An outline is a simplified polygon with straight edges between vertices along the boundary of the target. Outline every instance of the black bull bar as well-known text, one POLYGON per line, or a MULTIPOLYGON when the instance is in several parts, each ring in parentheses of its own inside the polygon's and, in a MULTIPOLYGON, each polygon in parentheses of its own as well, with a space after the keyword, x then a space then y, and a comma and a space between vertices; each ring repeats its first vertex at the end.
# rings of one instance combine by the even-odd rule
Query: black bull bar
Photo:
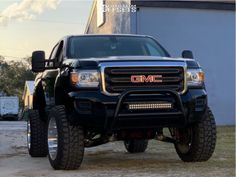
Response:
POLYGON ((184 107, 181 100, 180 95, 176 91, 164 89, 132 89, 130 90, 124 91, 119 97, 116 107, 113 119, 110 125, 110 126, 109 130, 111 131, 117 128, 115 128, 120 118, 129 117, 156 116, 156 117, 166 115, 164 116, 169 116, 178 115, 184 118, 184 122, 186 122, 186 116, 184 111, 184 107), (121 113, 121 108, 127 97, 128 97, 132 94, 139 94, 143 96, 151 94, 169 94, 176 102, 176 110, 178 111, 172 112, 163 112, 137 113, 121 113))

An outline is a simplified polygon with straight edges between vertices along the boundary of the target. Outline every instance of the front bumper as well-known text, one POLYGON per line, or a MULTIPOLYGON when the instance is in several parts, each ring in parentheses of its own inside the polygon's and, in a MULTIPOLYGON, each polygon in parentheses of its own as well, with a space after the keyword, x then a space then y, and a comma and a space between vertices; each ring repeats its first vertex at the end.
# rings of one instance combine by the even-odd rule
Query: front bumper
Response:
POLYGON ((185 94, 181 95, 174 91, 168 90, 141 90, 134 89, 136 90, 129 90, 124 92, 118 96, 108 96, 103 94, 99 91, 82 91, 70 92, 69 95, 74 101, 75 115, 74 113, 73 119, 78 120, 80 124, 89 128, 108 130, 133 129, 154 129, 162 127, 183 127, 190 123, 192 123, 200 120, 207 107, 207 95, 205 89, 189 89, 185 94), (139 103, 141 101, 165 101, 173 103, 174 107, 168 110, 142 111, 134 112, 126 109, 125 105, 131 102, 139 103))

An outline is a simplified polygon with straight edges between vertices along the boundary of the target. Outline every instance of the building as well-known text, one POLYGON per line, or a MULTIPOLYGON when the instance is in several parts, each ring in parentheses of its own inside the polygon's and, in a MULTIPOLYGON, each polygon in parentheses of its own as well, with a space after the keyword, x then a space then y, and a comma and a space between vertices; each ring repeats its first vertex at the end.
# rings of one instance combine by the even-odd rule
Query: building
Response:
POLYGON ((29 109, 33 108, 33 99, 34 85, 34 81, 26 81, 25 84, 23 95, 22 97, 24 105, 24 109, 29 109))
POLYGON ((206 74, 206 85, 209 97, 209 104, 215 115, 217 124, 235 124, 235 4, 234 0, 193 0, 183 1, 177 0, 167 1, 154 0, 144 1, 122 0, 118 1, 108 0, 94 0, 92 8, 85 32, 86 33, 122 33, 145 34, 154 36, 169 52, 174 57, 181 56, 181 52, 186 49, 192 50, 195 58, 200 63, 206 74))

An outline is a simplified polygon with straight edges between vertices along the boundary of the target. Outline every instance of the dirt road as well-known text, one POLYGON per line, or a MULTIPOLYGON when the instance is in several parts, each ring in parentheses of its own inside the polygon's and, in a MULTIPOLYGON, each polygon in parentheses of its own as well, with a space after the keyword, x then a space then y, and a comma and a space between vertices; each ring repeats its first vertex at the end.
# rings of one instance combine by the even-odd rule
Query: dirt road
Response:
POLYGON ((23 176, 27 177, 44 176, 52 176, 59 177, 63 176, 67 177, 82 176, 88 177, 99 176, 115 177, 120 176, 126 176, 135 177, 139 176, 152 177, 165 176, 170 177, 174 176, 209 177, 213 176, 216 177, 226 177, 235 176, 235 134, 234 127, 222 127, 218 128, 218 136, 217 147, 213 157, 208 162, 194 163, 183 163, 178 157, 175 152, 173 145, 155 141, 150 141, 149 146, 146 152, 142 154, 128 154, 125 150, 122 142, 109 143, 95 148, 86 149, 84 160, 80 169, 75 171, 56 171, 51 168, 47 158, 31 158, 28 154, 26 146, 26 126, 25 122, 6 122, 0 121, 0 177, 23 176))

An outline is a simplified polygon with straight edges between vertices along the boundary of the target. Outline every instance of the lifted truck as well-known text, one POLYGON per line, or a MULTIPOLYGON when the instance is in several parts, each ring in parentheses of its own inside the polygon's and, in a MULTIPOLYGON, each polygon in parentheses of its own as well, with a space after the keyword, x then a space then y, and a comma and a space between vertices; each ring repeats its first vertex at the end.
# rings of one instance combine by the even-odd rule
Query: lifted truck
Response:
POLYGON ((207 94, 204 83, 204 73, 197 62, 193 58, 192 51, 183 51, 182 58, 171 58, 167 51, 152 37, 139 35, 82 35, 78 36, 67 36, 60 40, 53 49, 49 58, 45 60, 45 52, 36 50, 32 55, 32 71, 39 73, 35 80, 35 91, 33 97, 33 109, 29 110, 28 131, 27 137, 29 154, 33 157, 43 157, 48 155, 51 166, 55 169, 64 169, 69 170, 79 168, 82 162, 85 147, 91 147, 114 141, 124 141, 124 145, 128 152, 133 153, 144 152, 148 145, 148 140, 153 139, 173 143, 177 153, 182 161, 189 162, 206 161, 211 157, 214 151, 216 142, 216 127, 213 115, 207 104, 207 94), (163 128, 169 128, 170 136, 163 135, 163 128))

